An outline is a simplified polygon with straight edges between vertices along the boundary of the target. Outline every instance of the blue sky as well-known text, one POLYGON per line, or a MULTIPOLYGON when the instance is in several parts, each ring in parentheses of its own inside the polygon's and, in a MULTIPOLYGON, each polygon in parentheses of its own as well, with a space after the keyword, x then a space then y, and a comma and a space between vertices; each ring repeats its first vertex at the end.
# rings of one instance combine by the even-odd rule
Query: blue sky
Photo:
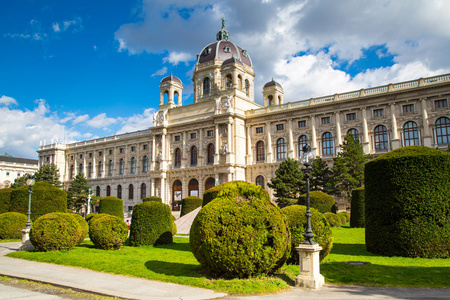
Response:
POLYGON ((255 66, 255 87, 256 101, 262 104, 262 86, 272 78, 281 83, 285 91, 285 103, 373 86, 430 76, 450 72, 450 59, 448 53, 450 42, 449 1, 389 0, 372 1, 368 0, 317 1, 281 0, 227 0, 214 2, 205 0, 175 1, 169 0, 119 1, 18 0, 0 2, 0 127, 0 153, 8 153, 18 157, 36 158, 36 150, 42 141, 49 143, 53 140, 71 142, 149 128, 159 102, 159 81, 171 72, 183 81, 183 104, 192 103, 192 73, 196 56, 206 44, 214 42, 223 16, 232 41, 248 51, 255 66))

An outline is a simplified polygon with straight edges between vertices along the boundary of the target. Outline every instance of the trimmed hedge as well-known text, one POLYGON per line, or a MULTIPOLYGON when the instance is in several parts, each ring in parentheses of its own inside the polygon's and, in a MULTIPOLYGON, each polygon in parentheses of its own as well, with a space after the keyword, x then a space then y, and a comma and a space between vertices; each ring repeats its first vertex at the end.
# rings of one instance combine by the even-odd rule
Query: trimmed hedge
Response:
POLYGON ((353 190, 352 191, 351 206, 350 227, 363 228, 365 227, 365 189, 364 187, 360 187, 353 190))
POLYGON ((176 235, 177 231, 177 225, 175 223, 176 218, 171 213, 171 220, 172 220, 171 224, 171 228, 172 236, 176 235))
POLYGON ((20 239, 22 235, 20 231, 26 226, 27 219, 27 215, 19 213, 13 212, 8 212, 0 214, 0 239, 20 239))
MULTIPOLYGON (((286 222, 291 233, 291 251, 287 263, 290 264, 299 264, 299 253, 295 248, 305 239, 304 235, 307 226, 306 211, 306 206, 292 205, 281 209, 282 214, 286 217, 286 222)), ((323 249, 320 253, 320 261, 322 261, 331 251, 333 244, 333 240, 331 228, 327 220, 322 213, 311 207, 311 226, 314 236, 313 240, 317 242, 323 249)))
POLYGON ((191 212, 199 207, 203 206, 202 205, 203 200, 201 198, 194 196, 189 196, 183 199, 182 200, 182 204, 180 216, 181 217, 191 212))
POLYGON ((2 214, 10 211, 10 208, 11 194, 13 190, 12 188, 6 188, 4 189, 0 189, 0 214, 2 214))
POLYGON ((350 220, 350 215, 351 217, 350 213, 343 211, 336 214, 339 216, 340 216, 343 221, 343 224, 345 224, 349 222, 350 220))
POLYGON ((94 212, 90 212, 92 213, 87 214, 85 220, 89 223, 91 219, 97 215, 98 215, 98 214, 94 212))
POLYGON ((331 227, 340 227, 342 224, 342 220, 337 214, 330 212, 326 212, 328 213, 324 213, 325 218, 327 219, 331 227))
MULTIPOLYGON (((203 193, 203 200, 202 207, 203 207, 210 202, 216 198, 221 190, 222 190, 223 186, 227 184, 228 183, 223 183, 209 189, 203 193)), ((270 199, 270 197, 269 193, 265 190, 263 188, 262 193, 264 193, 264 197, 266 197, 270 199)), ((235 182, 246 182, 244 181, 232 181, 235 182)))
MULTIPOLYGON (((313 208, 317 209, 319 212, 323 213, 330 212, 332 211, 332 207, 335 203, 334 197, 320 191, 310 191, 310 207, 313 208)), ((306 206, 306 194, 301 194, 298 200, 298 204, 306 206)))
POLYGON ((71 250, 80 239, 81 235, 81 228, 78 222, 74 216, 74 214, 57 212, 55 213, 50 213, 40 217, 33 223, 30 232, 30 241, 35 247, 37 251, 48 251, 71 250))
POLYGON ((155 196, 148 196, 150 197, 143 198, 143 202, 153 201, 162 203, 162 198, 155 196))
MULTIPOLYGON (((49 213, 58 212, 65 212, 67 207, 67 196, 66 192, 46 182, 36 182, 32 189, 31 200, 31 219, 33 222, 39 217, 49 213)), ((28 198, 29 200, 28 186, 23 186, 13 190, 11 194, 11 200, 10 211, 26 214, 28 210, 28 198)))
POLYGON ((77 245, 79 245, 83 243, 89 231, 89 227, 87 221, 80 215, 75 213, 71 213, 78 223, 79 223, 81 232, 80 237, 80 238, 77 243, 77 245))
POLYGON ((173 220, 170 208, 168 205, 152 201, 149 201, 141 203, 135 205, 133 210, 131 222, 130 241, 131 246, 151 245, 164 244, 168 244, 173 242, 173 230, 172 226, 173 220))
POLYGON ((104 197, 100 198, 99 207, 99 213, 101 214, 106 213, 104 214, 109 214, 123 219, 124 218, 123 209, 123 200, 117 197, 111 196, 107 196, 109 197, 104 197))
POLYGON ((193 223, 190 232, 190 243, 193 254, 200 263, 211 275, 229 278, 244 278, 264 274, 271 274, 282 266, 290 253, 290 234, 280 209, 271 203, 267 193, 259 186, 243 181, 239 182, 230 182, 221 186, 221 190, 212 205, 207 205, 202 208, 193 223))
POLYGON ((450 258, 450 154, 443 151, 422 146, 410 146, 391 151, 367 163, 365 167, 365 205, 366 247, 369 252, 390 256, 420 257, 429 258, 450 258))
POLYGON ((120 249, 123 244, 126 240, 128 235, 128 227, 126 223, 123 219, 112 215, 107 214, 103 215, 100 215, 96 218, 91 219, 89 230, 89 236, 91 240, 97 248, 107 250, 115 250, 120 249))

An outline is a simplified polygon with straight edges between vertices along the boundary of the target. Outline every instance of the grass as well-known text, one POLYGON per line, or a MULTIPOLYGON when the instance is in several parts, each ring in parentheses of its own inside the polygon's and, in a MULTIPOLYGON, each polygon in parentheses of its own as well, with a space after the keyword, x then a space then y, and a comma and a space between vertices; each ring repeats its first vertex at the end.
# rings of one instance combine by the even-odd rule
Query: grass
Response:
MULTIPOLYGON (((118 251, 110 251, 95 249, 92 244, 88 242, 69 251, 47 252, 30 252, 22 251, 8 254, 8 256, 37 261, 80 267, 103 272, 118 274, 212 289, 219 292, 241 295, 251 295, 275 293, 288 289, 292 286, 299 271, 298 265, 283 266, 281 274, 271 277, 262 276, 258 278, 228 280, 224 279, 211 278, 206 275, 191 252, 188 237, 174 237, 174 244, 161 246, 124 247, 118 251)), ((450 288, 450 259, 430 259, 395 257, 390 257, 372 254, 365 250, 364 237, 364 229, 356 228, 350 228, 346 225, 340 228, 333 228, 334 245, 332 251, 321 264, 321 272, 327 283, 345 285, 438 288, 450 288), (363 262, 367 265, 351 265, 346 262, 363 262)))

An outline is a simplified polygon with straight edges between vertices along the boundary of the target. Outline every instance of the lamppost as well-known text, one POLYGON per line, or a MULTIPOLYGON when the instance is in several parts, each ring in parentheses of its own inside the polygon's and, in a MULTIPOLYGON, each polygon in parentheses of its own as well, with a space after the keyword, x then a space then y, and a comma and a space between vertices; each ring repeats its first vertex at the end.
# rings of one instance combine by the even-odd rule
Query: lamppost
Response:
POLYGON ((314 234, 313 236, 311 225, 310 194, 309 177, 309 173, 312 169, 310 167, 314 160, 314 155, 311 151, 311 148, 307 143, 303 148, 303 149, 300 159, 301 163, 306 167, 302 170, 305 174, 306 182, 307 210, 306 208, 307 227, 304 236, 305 238, 296 249, 299 253, 300 273, 296 278, 295 286, 312 289, 319 289, 324 283, 324 278, 320 273, 320 258, 319 254, 322 249, 318 243, 313 240, 314 234))
POLYGON ((27 179, 26 183, 29 188, 28 191, 29 196, 28 203, 27 221, 26 226, 25 228, 21 230, 22 236, 22 244, 19 250, 34 250, 34 247, 29 239, 29 233, 31 229, 32 222, 31 221, 31 200, 32 188, 35 184, 35 180, 32 175, 27 179))

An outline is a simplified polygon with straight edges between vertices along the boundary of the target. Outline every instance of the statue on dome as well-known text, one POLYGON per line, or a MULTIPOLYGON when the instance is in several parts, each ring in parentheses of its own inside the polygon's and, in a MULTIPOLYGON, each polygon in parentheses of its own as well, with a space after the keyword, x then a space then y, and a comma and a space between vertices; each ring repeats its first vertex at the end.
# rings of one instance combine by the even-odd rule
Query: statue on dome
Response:
POLYGON ((225 28, 225 19, 224 18, 220 19, 222 20, 222 28, 225 28))

